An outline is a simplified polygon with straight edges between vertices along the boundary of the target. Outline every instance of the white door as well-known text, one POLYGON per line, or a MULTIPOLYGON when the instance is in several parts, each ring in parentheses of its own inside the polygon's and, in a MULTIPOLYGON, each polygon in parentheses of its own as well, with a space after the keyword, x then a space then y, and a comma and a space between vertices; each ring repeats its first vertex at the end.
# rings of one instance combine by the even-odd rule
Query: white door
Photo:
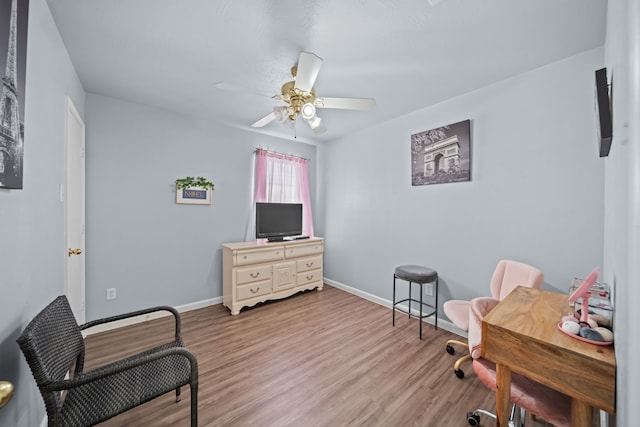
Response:
POLYGON ((66 186, 65 208, 66 245, 65 252, 65 293, 79 324, 85 323, 85 124, 73 105, 72 101, 67 96, 66 127, 66 186))

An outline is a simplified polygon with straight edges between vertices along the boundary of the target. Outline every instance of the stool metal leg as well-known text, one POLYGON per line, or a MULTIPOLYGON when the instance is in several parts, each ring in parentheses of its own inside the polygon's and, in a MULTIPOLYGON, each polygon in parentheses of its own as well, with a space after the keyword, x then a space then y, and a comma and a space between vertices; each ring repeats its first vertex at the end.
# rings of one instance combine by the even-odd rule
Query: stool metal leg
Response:
POLYGON ((422 318, 423 311, 422 313, 423 305, 423 283, 420 283, 420 301, 419 316, 420 330, 419 334, 420 336, 420 340, 422 340, 422 332, 423 316, 422 318))
POLYGON ((437 276, 435 286, 436 287, 435 292, 435 330, 437 330, 438 312, 437 314, 438 306, 438 290, 439 280, 437 276))
POLYGON ((409 281, 409 290, 408 309, 408 315, 409 319, 411 317, 412 299, 412 282, 409 281))
POLYGON ((394 272, 393 279, 393 288, 392 307, 392 326, 395 326, 395 316, 396 296, 395 298, 396 292, 396 276, 394 272))

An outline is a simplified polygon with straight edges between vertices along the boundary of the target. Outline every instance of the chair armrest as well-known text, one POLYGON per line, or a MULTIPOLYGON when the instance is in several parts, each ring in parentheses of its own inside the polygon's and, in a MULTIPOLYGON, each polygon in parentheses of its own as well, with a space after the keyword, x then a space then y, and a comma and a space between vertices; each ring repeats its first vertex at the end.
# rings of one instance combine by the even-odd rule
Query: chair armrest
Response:
POLYGON ((191 351, 184 347, 173 347, 175 348, 164 349, 153 353, 138 357, 134 356, 127 359, 114 362, 100 367, 86 373, 82 373, 72 378, 59 381, 51 382, 42 387, 47 391, 59 391, 70 390, 120 373, 139 366, 152 363, 162 358, 173 356, 183 356, 189 361, 191 368, 191 377, 197 380, 198 374, 198 366, 196 357, 191 351))
POLYGON ((97 319, 80 325, 80 329, 84 330, 97 325, 103 324, 126 319, 160 311, 169 311, 175 317, 175 333, 176 341, 181 342, 181 325, 180 314, 175 308, 168 306, 158 306, 122 314, 100 319, 97 319))
POLYGON ((472 358, 475 359, 481 357, 481 353, 482 331, 481 327, 484 316, 490 312, 500 301, 490 297, 480 297, 471 299, 469 309, 469 321, 468 340, 469 350, 472 358))

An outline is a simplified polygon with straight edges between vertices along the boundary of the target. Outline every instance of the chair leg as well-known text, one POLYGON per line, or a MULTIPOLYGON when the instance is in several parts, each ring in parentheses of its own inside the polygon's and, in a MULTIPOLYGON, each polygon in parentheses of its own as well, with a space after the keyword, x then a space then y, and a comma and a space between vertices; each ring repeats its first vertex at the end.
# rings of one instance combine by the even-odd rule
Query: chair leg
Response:
MULTIPOLYGON (((468 361, 472 360, 471 356, 468 354, 461 357, 455 362, 453 367, 455 375, 460 379, 464 379, 464 371, 461 370, 461 365, 468 361)), ((454 355, 455 351, 453 345, 458 345, 462 347, 468 347, 468 344, 460 341, 454 340, 448 340, 446 343, 446 350, 449 354, 454 355)))
POLYGON ((197 376, 196 381, 192 381, 190 385, 190 390, 191 394, 190 398, 191 402, 191 427, 197 427, 198 423, 198 387, 197 376))
POLYGON ((471 356, 470 355, 466 355, 461 357, 454 363, 454 370, 456 371, 460 371, 460 366, 468 361, 472 360, 471 356))
MULTIPOLYGON (((473 426, 480 426, 480 414, 485 415, 495 420, 497 420, 496 414, 484 409, 479 408, 474 411, 466 413, 468 423, 473 426)), ((522 409, 513 404, 511 409, 510 416, 508 422, 508 427, 516 427, 516 423, 519 421, 522 427, 524 426, 524 424, 518 415, 518 409, 520 409, 520 414, 522 414, 522 409)))
POLYGON ((448 340, 446 343, 446 348, 448 353, 453 355, 454 353, 455 355, 455 350, 452 345, 457 345, 462 347, 464 348, 468 348, 468 343, 456 340, 448 340))

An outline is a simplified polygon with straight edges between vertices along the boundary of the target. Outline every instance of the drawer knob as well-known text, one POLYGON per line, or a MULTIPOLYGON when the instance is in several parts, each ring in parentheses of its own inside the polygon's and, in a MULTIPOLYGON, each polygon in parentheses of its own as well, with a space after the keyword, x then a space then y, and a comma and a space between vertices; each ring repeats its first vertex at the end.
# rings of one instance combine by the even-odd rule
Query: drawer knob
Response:
POLYGON ((311 267, 315 264, 312 262, 307 262, 306 265, 309 269, 311 267))
POLYGON ((314 276, 313 274, 309 276, 308 274, 306 277, 306 279, 310 281, 311 280, 312 280, 314 276))
POLYGON ((255 289, 250 289, 251 293, 255 294, 259 291, 260 287, 258 287, 254 290, 255 289))
POLYGON ((247 255, 245 255, 244 254, 243 259, 246 259, 247 257, 247 255))
POLYGON ((259 276, 260 272, 256 272, 258 273, 253 274, 255 273, 250 273, 250 276, 255 279, 256 278, 259 276))

